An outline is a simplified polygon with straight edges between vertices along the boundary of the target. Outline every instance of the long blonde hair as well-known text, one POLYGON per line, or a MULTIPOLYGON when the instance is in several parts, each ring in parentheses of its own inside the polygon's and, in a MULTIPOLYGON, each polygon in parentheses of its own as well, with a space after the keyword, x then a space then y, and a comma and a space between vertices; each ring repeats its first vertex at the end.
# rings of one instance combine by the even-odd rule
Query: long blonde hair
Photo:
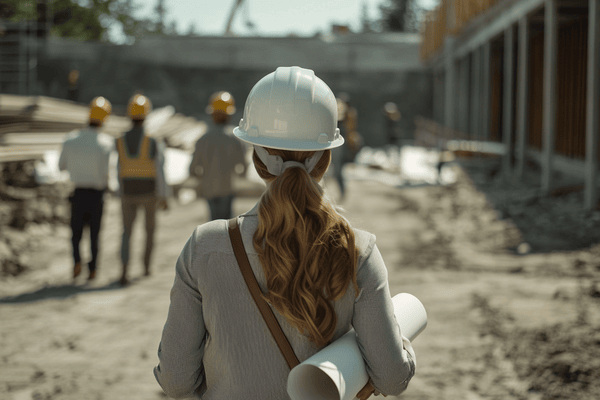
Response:
MULTIPOLYGON (((259 208, 259 224, 253 239, 254 248, 258 253, 267 281, 268 294, 264 296, 284 317, 302 333, 308 335, 309 339, 320 346, 326 345, 331 339, 335 331, 337 319, 332 302, 342 298, 352 281, 356 295, 358 291, 356 275, 358 252, 355 246, 354 232, 349 225, 323 197, 323 190, 318 181, 323 177, 331 160, 331 151, 326 150, 309 175, 300 168, 288 168, 279 176, 271 175, 255 151, 252 158, 259 176, 271 184, 261 198, 259 208)), ((276 150, 268 148, 268 153, 282 157, 284 161, 302 162, 316 152, 276 150)))

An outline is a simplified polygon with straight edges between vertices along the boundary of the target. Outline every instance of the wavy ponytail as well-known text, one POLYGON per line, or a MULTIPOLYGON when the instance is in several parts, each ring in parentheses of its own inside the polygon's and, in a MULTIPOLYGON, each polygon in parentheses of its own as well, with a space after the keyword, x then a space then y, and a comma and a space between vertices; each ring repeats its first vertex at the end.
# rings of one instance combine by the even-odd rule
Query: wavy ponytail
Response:
MULTIPOLYGON (((331 160, 331 151, 326 150, 310 174, 300 168, 287 168, 280 177, 270 174, 264 164, 254 151, 253 159, 258 175, 271 184, 262 196, 259 208, 259 223, 253 242, 266 276, 268 294, 263 296, 268 301, 293 325, 317 345, 324 346, 330 341, 335 331, 337 319, 332 302, 341 298, 345 293, 351 282, 358 294, 356 275, 358 252, 355 246, 354 232, 348 224, 323 197, 323 190, 318 182, 324 175, 331 160)), ((268 153, 282 157, 284 161, 295 161, 302 162, 315 152, 278 150, 268 148, 268 153)))

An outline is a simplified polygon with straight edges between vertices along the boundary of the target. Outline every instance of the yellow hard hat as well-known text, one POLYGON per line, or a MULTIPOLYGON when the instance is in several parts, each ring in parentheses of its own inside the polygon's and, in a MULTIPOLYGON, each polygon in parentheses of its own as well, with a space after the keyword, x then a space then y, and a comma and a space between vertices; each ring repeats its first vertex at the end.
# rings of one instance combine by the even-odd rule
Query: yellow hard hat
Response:
POLYGON ((144 120, 148 114, 152 111, 152 104, 149 98, 145 96, 140 94, 135 94, 129 101, 127 110, 128 112, 128 116, 133 120, 144 120))
POLYGON ((89 120, 95 122, 102 124, 110 114, 112 110, 111 103, 105 98, 99 95, 90 102, 89 111, 89 120))
POLYGON ((213 94, 210 99, 206 111, 208 114, 212 114, 216 112, 220 112, 224 113, 228 115, 232 115, 236 112, 235 102, 233 96, 228 92, 224 91, 220 91, 213 94))

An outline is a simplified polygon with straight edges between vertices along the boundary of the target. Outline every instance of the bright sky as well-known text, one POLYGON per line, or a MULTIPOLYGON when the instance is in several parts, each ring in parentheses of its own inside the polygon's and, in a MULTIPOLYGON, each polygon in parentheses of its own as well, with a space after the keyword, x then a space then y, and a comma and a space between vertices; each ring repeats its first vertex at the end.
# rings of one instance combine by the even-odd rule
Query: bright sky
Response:
MULTIPOLYGON (((367 5, 369 20, 378 19, 380 15, 378 6, 388 0, 244 0, 237 12, 234 19, 232 30, 236 35, 283 36, 292 33, 302 36, 312 36, 316 31, 329 32, 332 23, 347 25, 354 31, 359 31, 363 4, 367 5), (247 26, 247 20, 254 25, 254 31, 247 26)), ((196 33, 203 35, 222 35, 224 31, 235 0, 165 0, 166 22, 176 21, 178 32, 184 34, 189 31, 191 24, 194 24, 196 33)), ((134 0, 133 3, 140 6, 139 16, 154 16, 157 0, 134 0)), ((424 7, 430 9, 437 4, 439 0, 417 0, 424 7)), ((119 34, 113 33, 116 39, 119 34)))

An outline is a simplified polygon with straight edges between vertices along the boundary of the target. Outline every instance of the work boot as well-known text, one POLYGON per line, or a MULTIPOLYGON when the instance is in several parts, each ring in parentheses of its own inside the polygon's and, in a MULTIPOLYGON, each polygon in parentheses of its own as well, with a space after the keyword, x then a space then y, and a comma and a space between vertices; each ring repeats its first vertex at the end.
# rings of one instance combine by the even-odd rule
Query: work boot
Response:
POLYGON ((90 281, 94 280, 96 275, 96 271, 94 270, 90 270, 89 273, 88 277, 88 281, 90 281))
POLYGON ((81 262, 78 262, 74 264, 73 271, 73 278, 77 278, 80 274, 82 269, 81 264, 81 262))
POLYGON ((151 272, 150 271, 150 266, 148 265, 147 264, 144 268, 144 276, 150 276, 151 272))
POLYGON ((119 281, 121 285, 122 286, 126 286, 129 282, 127 276, 127 265, 124 265, 122 271, 122 275, 119 281))

